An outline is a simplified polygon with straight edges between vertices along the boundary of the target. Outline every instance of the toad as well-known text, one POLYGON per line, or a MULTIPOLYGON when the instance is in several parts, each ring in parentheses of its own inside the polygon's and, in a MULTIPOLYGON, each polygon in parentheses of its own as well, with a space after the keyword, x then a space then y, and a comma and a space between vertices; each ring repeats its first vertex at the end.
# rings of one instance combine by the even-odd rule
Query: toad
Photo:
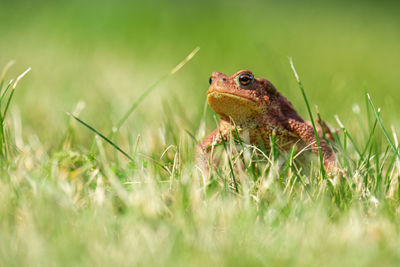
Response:
MULTIPOLYGON (((318 149, 315 135, 312 126, 303 120, 293 107, 291 103, 274 87, 270 81, 262 78, 255 78, 251 71, 247 70, 241 70, 230 76, 217 72, 213 72, 209 80, 210 86, 207 92, 207 99, 210 106, 220 117, 219 127, 206 137, 199 145, 200 154, 203 160, 203 165, 207 165, 204 169, 208 169, 208 157, 213 146, 222 142, 222 138, 226 141, 237 133, 242 141, 249 144, 269 150, 271 145, 271 137, 275 133, 275 145, 281 150, 289 150, 293 145, 298 144, 303 147, 310 146, 312 151, 318 153, 318 149)), ((320 146, 324 165, 328 172, 334 168, 335 164, 335 156, 332 149, 323 138, 319 137, 320 146)), ((324 126, 323 121, 320 125, 324 126)))

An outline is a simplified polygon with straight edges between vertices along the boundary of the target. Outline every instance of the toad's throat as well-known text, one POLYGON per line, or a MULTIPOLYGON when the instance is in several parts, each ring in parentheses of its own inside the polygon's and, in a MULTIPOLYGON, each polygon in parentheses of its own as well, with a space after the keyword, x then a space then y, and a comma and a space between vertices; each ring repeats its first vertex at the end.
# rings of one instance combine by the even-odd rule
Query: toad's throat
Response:
POLYGON ((209 104, 214 111, 220 115, 230 117, 236 121, 248 120, 253 118, 263 112, 264 108, 258 104, 253 100, 240 96, 229 93, 224 92, 212 91, 207 94, 207 99, 209 104))

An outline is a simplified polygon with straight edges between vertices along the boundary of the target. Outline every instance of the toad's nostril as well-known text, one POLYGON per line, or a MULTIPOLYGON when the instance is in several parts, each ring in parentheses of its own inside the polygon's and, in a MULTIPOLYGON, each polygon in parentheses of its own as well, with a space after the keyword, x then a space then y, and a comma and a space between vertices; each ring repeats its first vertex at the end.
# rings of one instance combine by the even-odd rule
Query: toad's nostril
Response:
POLYGON ((222 82, 226 82, 226 78, 222 78, 222 82))

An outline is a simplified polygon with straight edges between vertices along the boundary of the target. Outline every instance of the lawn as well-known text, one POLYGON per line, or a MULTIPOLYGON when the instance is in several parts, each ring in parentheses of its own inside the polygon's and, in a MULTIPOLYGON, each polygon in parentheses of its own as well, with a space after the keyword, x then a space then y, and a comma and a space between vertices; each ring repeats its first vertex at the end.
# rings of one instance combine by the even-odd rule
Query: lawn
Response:
POLYGON ((400 159, 398 150, 399 120, 400 19, 398 15, 399 5, 394 2, 353 1, 304 1, 203 1, 3 1, 0 5, 0 69, 15 60, 3 78, 1 107, 0 210, 0 266, 254 266, 398 266, 400 259, 400 193, 399 189, 400 159), (314 116, 319 113, 330 126, 338 129, 335 149, 342 175, 326 176, 321 174, 317 156, 280 152, 251 154, 255 148, 244 145, 242 159, 231 151, 223 154, 220 166, 208 177, 202 177, 195 165, 195 147, 216 126, 215 115, 206 102, 209 75, 214 71, 231 74, 240 69, 251 69, 256 76, 269 79, 305 119, 309 120, 306 104, 289 63, 289 58, 293 59, 314 116), (178 70, 174 68, 198 47, 190 59, 178 70), (236 191, 229 162, 233 164, 234 178, 240 183, 236 191), (95 130, 110 138, 115 146, 98 136, 95 130), (30 71, 15 84, 16 78, 29 67, 30 71), (90 129, 72 117, 72 114, 94 128, 90 129), (246 168, 236 166, 243 159, 246 168))

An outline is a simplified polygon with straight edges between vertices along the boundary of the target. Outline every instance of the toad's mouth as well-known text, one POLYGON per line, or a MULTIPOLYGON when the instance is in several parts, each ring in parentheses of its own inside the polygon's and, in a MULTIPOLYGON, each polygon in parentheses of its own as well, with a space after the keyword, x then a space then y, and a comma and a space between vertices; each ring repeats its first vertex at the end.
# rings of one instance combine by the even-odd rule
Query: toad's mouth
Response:
POLYGON ((216 91, 212 91, 207 94, 207 99, 209 104, 214 111, 219 114, 223 116, 231 117, 235 120, 247 119, 258 114, 261 114, 264 110, 264 108, 258 104, 255 100, 247 98, 243 96, 239 96, 231 93, 216 91))

